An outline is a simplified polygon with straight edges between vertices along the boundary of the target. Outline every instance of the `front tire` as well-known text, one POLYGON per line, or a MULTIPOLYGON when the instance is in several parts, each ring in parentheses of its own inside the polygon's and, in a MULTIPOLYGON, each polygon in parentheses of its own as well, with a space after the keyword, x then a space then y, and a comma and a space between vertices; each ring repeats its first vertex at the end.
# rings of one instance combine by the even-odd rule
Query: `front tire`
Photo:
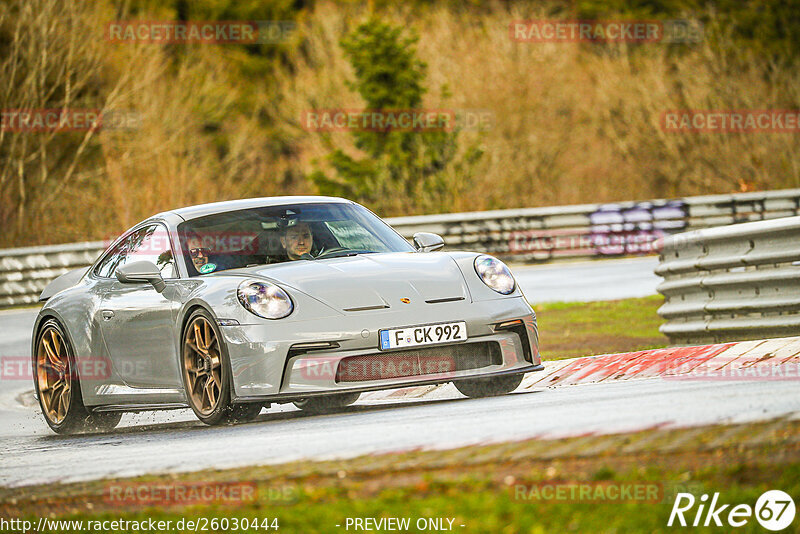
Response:
POLYGON ((360 393, 346 393, 316 397, 311 397, 297 400, 293 402, 296 407, 303 411, 311 413, 325 413, 334 411, 343 408, 356 402, 360 396, 360 393))
POLYGON ((455 387, 464 395, 471 398, 479 398, 504 395, 513 391, 519 386, 523 378, 523 374, 512 375, 456 381, 454 383, 455 387))
POLYGON ((122 413, 90 413, 83 404, 79 378, 73 350, 61 325, 54 319, 48 319, 39 330, 33 362, 35 371, 34 385, 41 409, 48 426, 57 434, 70 434, 89 431, 109 431, 116 427, 121 418, 122 413))
POLYGON ((261 412, 262 404, 232 404, 230 369, 227 355, 214 319, 209 313, 202 309, 194 312, 187 322, 182 341, 181 368, 187 400, 198 419, 208 425, 230 424, 251 421, 261 412))

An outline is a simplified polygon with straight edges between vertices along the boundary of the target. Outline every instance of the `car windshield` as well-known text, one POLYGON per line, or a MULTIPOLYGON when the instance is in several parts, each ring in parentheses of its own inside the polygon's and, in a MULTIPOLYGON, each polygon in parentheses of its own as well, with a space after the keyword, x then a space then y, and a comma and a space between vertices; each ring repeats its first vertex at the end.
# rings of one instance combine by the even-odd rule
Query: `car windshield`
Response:
POLYGON ((361 254, 385 252, 411 252, 415 249, 404 239, 368 210, 356 204, 334 203, 312 203, 263 207, 219 213, 187 221, 177 227, 185 262, 190 275, 195 276, 229 269, 299 260, 315 260, 361 254))

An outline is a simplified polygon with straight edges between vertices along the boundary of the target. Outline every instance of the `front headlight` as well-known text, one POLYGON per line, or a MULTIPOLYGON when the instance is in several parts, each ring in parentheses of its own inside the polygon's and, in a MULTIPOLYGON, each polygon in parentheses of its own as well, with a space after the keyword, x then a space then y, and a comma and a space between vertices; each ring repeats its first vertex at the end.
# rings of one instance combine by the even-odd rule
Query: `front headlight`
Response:
POLYGON ((276 285, 268 282, 244 282, 239 287, 237 292, 239 300, 244 307, 252 313, 263 318, 270 319, 280 319, 285 317, 292 313, 293 309, 293 302, 287 293, 283 289, 276 285))
POLYGON ((513 292, 516 286, 513 276, 507 266, 499 260, 493 257, 486 255, 482 255, 475 258, 474 265, 476 272, 483 282, 489 287, 500 294, 507 295, 513 292))

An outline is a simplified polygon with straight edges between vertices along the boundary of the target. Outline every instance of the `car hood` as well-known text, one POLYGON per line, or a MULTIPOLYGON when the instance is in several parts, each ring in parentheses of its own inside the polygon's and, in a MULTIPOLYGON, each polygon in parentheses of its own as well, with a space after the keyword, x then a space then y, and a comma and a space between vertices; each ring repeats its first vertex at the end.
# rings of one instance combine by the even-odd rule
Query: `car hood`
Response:
POLYGON ((300 260, 274 265, 249 268, 249 272, 265 277, 289 288, 295 288, 317 299, 338 310, 347 311, 361 311, 406 305, 401 299, 409 299, 411 304, 434 301, 470 299, 464 278, 457 264, 447 253, 432 253, 376 253, 347 257, 312 260, 300 260))

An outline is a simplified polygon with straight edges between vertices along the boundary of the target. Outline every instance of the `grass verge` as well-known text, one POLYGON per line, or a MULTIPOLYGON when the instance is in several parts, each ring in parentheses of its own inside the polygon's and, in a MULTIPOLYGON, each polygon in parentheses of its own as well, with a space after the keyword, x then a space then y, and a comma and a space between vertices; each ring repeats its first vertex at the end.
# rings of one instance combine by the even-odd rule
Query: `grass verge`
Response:
MULTIPOLYGON (((759 495, 770 489, 780 489, 796 497, 800 492, 800 421, 777 420, 761 423, 681 429, 655 429, 629 434, 578 437, 558 440, 533 440, 468 447, 445 451, 416 451, 323 462, 299 462, 281 465, 122 480, 43 486, 0 490, 0 517, 36 519, 40 516, 98 521, 119 519, 169 521, 227 518, 277 519, 281 532, 346 532, 347 518, 411 518, 410 532, 424 531, 414 525, 418 519, 435 518, 455 532, 667 532, 667 521, 677 492, 690 492, 698 499, 702 494, 720 492, 719 503, 754 505, 759 495), (147 488, 193 484, 213 487, 245 483, 258 488, 252 500, 230 504, 151 506, 112 502, 109 488, 120 484, 147 488), (657 488, 638 497, 634 491, 629 498, 614 498, 611 488, 640 487, 657 488), (589 487, 588 496, 573 489, 589 487), (563 487, 563 496, 554 492, 563 487)), ((763 531, 753 516, 740 531, 747 532, 763 531)), ((686 516, 691 523, 697 510, 697 505, 686 516)))
POLYGON ((637 351, 664 347, 668 345, 668 339, 657 330, 664 321, 655 313, 663 303, 663 296, 656 296, 609 301, 582 303, 545 303, 534 305, 540 332, 540 349, 544 359, 549 360, 600 354, 637 351))

